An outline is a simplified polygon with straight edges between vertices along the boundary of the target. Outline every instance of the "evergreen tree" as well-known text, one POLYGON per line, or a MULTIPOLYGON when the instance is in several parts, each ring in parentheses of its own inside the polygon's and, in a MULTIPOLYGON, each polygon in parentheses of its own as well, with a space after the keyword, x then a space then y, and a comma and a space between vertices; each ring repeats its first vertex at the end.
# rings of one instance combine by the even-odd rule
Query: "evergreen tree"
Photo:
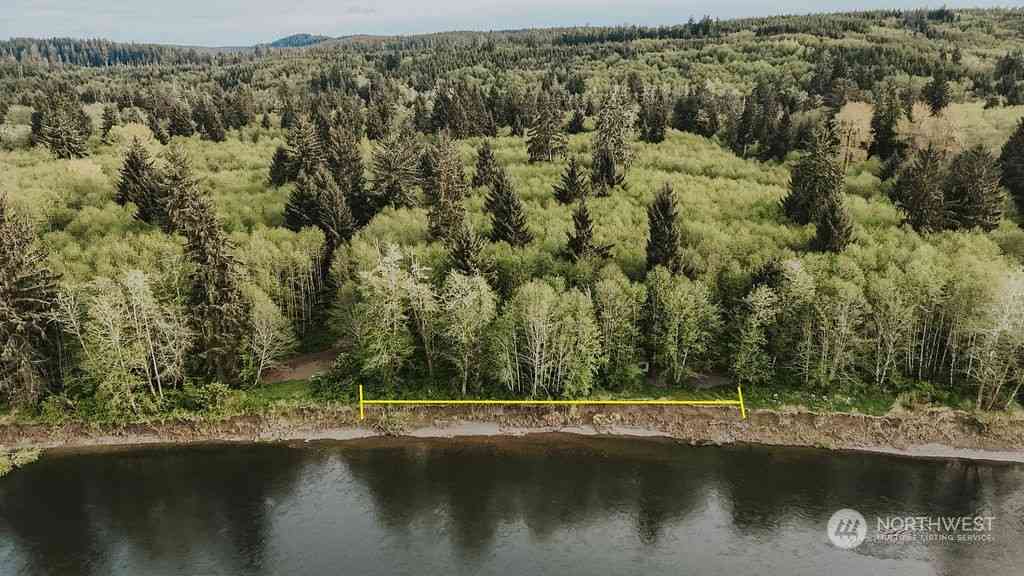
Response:
POLYGON ((449 240, 449 260, 452 268, 468 276, 478 275, 486 277, 490 276, 492 267, 484 252, 486 240, 467 224, 463 224, 449 240))
POLYGON ((1020 119, 1015 131, 1003 146, 999 159, 1002 170, 1002 183, 1014 199, 1020 212, 1024 213, 1024 119, 1020 119))
POLYGON ((792 167, 790 192, 784 200, 782 206, 787 217, 795 223, 803 225, 817 220, 825 203, 841 191, 843 185, 844 175, 837 156, 838 148, 833 126, 825 121, 815 129, 807 153, 792 167))
MULTIPOLYGON (((321 144, 325 147, 330 138, 332 127, 341 127, 341 123, 336 121, 339 115, 336 110, 337 104, 328 100, 324 95, 313 104, 312 109, 308 117, 304 117, 312 127, 321 144)), ((351 129, 348 133, 354 133, 351 129)))
POLYGON ((56 309, 59 278, 47 268, 47 254, 36 241, 34 232, 28 221, 15 215, 9 206, 6 195, 0 193, 0 268, 3 272, 0 276, 0 401, 15 405, 32 405, 40 398, 48 382, 47 358, 56 356, 51 345, 54 341, 53 320, 56 309))
POLYGON ((172 147, 168 153, 164 182, 168 196, 167 209, 171 228, 185 238, 185 255, 192 264, 189 274, 190 290, 187 301, 191 326, 195 334, 195 346, 191 355, 196 375, 228 383, 238 383, 241 368, 239 351, 243 349, 249 330, 248 324, 250 316, 247 302, 240 288, 241 279, 233 253, 234 245, 222 228, 208 197, 200 191, 184 153, 172 147))
POLYGON ((491 214, 492 228, 491 239, 495 242, 504 241, 515 247, 521 247, 530 243, 534 236, 528 231, 527 220, 522 203, 504 169, 500 169, 494 175, 490 183, 490 188, 485 203, 485 209, 491 214))
POLYGON ((349 206, 345 190, 323 166, 311 174, 303 172, 299 177, 285 207, 285 226, 295 232, 307 227, 316 227, 324 233, 324 242, 319 260, 317 283, 327 295, 334 289, 330 274, 330 270, 337 248, 351 239, 356 229, 356 223, 349 206))
POLYGON ((477 150, 477 158, 474 175, 472 181, 472 187, 488 186, 494 174, 499 168, 497 163, 489 140, 485 140, 477 150))
POLYGON ((945 154, 933 145, 920 150, 902 168, 891 193, 894 203, 905 212, 908 223, 916 230, 923 232, 936 232, 944 230, 947 224, 944 191, 947 180, 947 166, 945 154))
POLYGON ((191 118, 192 114, 187 104, 180 99, 175 101, 171 109, 169 117, 169 122, 167 130, 170 136, 179 136, 187 138, 192 136, 195 132, 191 118))
POLYGON ((345 192, 335 179, 322 168, 313 177, 313 185, 316 190, 316 225, 324 232, 325 241, 321 256, 319 273, 320 285, 326 287, 328 294, 334 290, 330 277, 330 271, 336 250, 341 244, 346 243, 351 239, 356 229, 356 223, 348 203, 345 192))
POLYGON ((899 91, 892 83, 880 89, 875 99, 871 122, 871 129, 873 137, 867 153, 884 161, 901 156, 904 151, 904 145, 899 139, 897 131, 898 124, 903 114, 903 107, 899 91))
POLYGON ((561 130, 562 120, 562 113, 552 98, 548 97, 545 92, 541 92, 537 105, 533 121, 527 135, 527 145, 530 162, 551 161, 557 156, 563 156, 568 142, 561 130))
POLYGON ((432 128, 430 107, 426 97, 418 93, 414 100, 413 105, 412 119, 415 129, 419 132, 426 134, 431 132, 432 128))
POLYGON ((169 137, 167 133, 161 125, 158 117, 154 113, 150 112, 147 117, 147 124, 155 139, 163 145, 167 145, 169 142, 169 137))
POLYGON ((589 258, 607 258, 613 245, 600 245, 595 242, 593 225, 585 199, 581 199, 573 213, 574 231, 569 237, 567 250, 571 260, 575 262, 589 258))
POLYGON ((744 107, 729 136, 729 145, 734 154, 743 158, 747 157, 748 151, 756 142, 755 127, 762 112, 758 110, 757 104, 754 95, 750 95, 744 99, 744 107))
POLYGON ((285 130, 290 130, 294 125, 300 115, 299 114, 290 98, 286 98, 281 109, 281 128, 285 130))
POLYGON ((304 172, 299 175, 286 203, 284 214, 284 226, 293 231, 297 232, 303 228, 319 226, 319 205, 318 201, 319 191, 319 178, 324 172, 322 168, 311 174, 304 172))
POLYGON ((836 189, 825 199, 818 216, 816 223, 816 235, 813 242, 814 247, 817 251, 839 253, 845 250, 852 240, 853 230, 853 222, 845 203, 845 199, 841 189, 836 189))
POLYGON ((931 110, 932 116, 938 116, 949 104, 951 100, 951 90, 944 71, 937 71, 931 81, 924 89, 924 94, 931 110))
POLYGON ((597 116, 595 140, 592 155, 592 182, 595 189, 604 192, 623 183, 625 176, 633 157, 630 142, 635 121, 635 111, 631 105, 627 103, 626 97, 619 88, 614 88, 609 91, 597 116))
POLYGON ((682 260, 680 250, 681 235, 677 227, 677 201, 672 187, 666 182, 655 197, 654 202, 647 208, 649 229, 649 236, 647 244, 647 270, 650 271, 659 266, 664 267, 673 273, 679 273, 682 269, 682 260))
POLYGON ((278 146, 272 159, 269 175, 269 182, 274 187, 279 187, 287 183, 295 180, 298 176, 299 167, 298 163, 294 162, 287 149, 283 146, 278 146))
POLYGON ((121 205, 131 202, 137 207, 135 217, 144 222, 167 230, 168 226, 165 192, 159 171, 155 167, 148 152, 136 137, 132 142, 124 157, 117 189, 116 202, 121 205))
POLYGON ((72 86, 64 83, 51 83, 43 86, 41 95, 35 99, 31 120, 30 141, 32 145, 42 145, 48 148, 55 157, 61 159, 80 158, 88 155, 87 142, 93 130, 92 120, 82 107, 77 93, 72 86))
POLYGON ((673 128, 683 132, 697 133, 697 126, 700 109, 700 103, 699 98, 695 90, 691 89, 688 93, 677 97, 673 106, 672 121, 673 128))
POLYGON ((642 140, 651 143, 661 143, 664 139, 669 117, 669 103, 668 98, 661 85, 654 90, 647 89, 641 102, 640 119, 640 135, 642 140))
POLYGON ((292 128, 289 132, 286 139, 287 145, 287 152, 294 166, 293 171, 296 177, 303 172, 310 174, 314 173, 326 162, 324 146, 316 128, 305 117, 300 117, 295 120, 292 128))
POLYGON ((203 139, 215 142, 223 142, 226 138, 225 126, 220 111, 212 99, 209 95, 204 95, 199 98, 193 112, 193 116, 203 139))
POLYGON ((428 229, 433 238, 441 240, 449 240, 453 234, 461 229, 465 220, 465 210, 464 201, 467 189, 461 160, 453 142, 444 132, 437 142, 421 157, 420 168, 420 180, 429 209, 428 214, 428 229))
POLYGON ((575 157, 572 157, 561 177, 560 183, 555 185, 554 190, 554 194, 557 201, 562 204, 569 204, 585 198, 590 194, 590 186, 583 174, 578 161, 575 157))
POLYGON ((997 228, 1002 217, 1006 195, 1000 184, 1001 173, 998 162, 984 146, 979 145, 961 153, 952 160, 945 191, 945 204, 947 223, 951 228, 968 230, 977 228, 988 232, 997 228))
POLYGON ((572 114, 568 123, 566 130, 569 134, 579 134, 585 132, 585 106, 581 97, 575 97, 571 109, 572 114))
POLYGON ((339 123, 348 116, 340 115, 337 122, 329 128, 327 140, 323 146, 323 153, 326 158, 326 167, 341 189, 345 191, 357 227, 365 226, 384 207, 384 199, 374 194, 366 181, 360 138, 352 130, 356 129, 352 124, 344 125, 339 123))
POLYGON ((375 146, 373 154, 373 179, 372 186, 374 195, 384 203, 396 207, 414 207, 417 203, 415 188, 418 178, 418 155, 416 142, 410 130, 404 129, 394 131, 385 137, 375 146))
POLYGON ((766 147, 767 157, 772 158, 778 161, 782 162, 793 147, 793 126, 792 117, 788 109, 785 109, 779 122, 775 129, 775 132, 769 140, 768 146, 766 147))
POLYGON ((119 123, 119 119, 116 107, 112 105, 106 105, 103 111, 101 125, 101 136, 104 141, 107 141, 109 134, 113 127, 119 123))
POLYGON ((371 140, 377 140, 385 138, 390 131, 392 119, 394 112, 394 106, 384 87, 380 85, 383 81, 378 80, 371 83, 370 101, 367 106, 366 115, 366 130, 367 138, 371 140))

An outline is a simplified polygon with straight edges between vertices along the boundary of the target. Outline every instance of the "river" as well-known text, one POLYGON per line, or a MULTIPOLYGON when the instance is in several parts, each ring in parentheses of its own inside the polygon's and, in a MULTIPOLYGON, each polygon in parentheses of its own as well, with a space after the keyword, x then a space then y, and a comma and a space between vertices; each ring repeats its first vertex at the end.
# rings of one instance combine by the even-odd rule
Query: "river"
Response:
POLYGON ((525 437, 440 440, 386 438, 343 442, 155 447, 44 454, 39 461, 0 479, 0 575, 452 575, 787 574, 1021 574, 1024 568, 1024 466, 756 446, 692 447, 665 440, 546 435, 525 437), (904 530, 901 541, 881 541, 876 532, 879 519, 914 517, 963 517, 988 519, 963 525, 981 530, 934 533, 904 530), (869 535, 859 546, 846 550, 831 543, 826 527, 834 511, 853 508, 865 518, 869 535))

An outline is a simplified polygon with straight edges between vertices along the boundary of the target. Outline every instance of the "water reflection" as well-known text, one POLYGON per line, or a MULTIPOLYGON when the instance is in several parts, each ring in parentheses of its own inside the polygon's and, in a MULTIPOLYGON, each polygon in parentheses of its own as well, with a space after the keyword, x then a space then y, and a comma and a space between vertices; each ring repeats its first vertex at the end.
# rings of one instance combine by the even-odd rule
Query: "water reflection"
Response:
POLYGON ((291 447, 282 445, 151 448, 112 453, 48 456, 0 481, 0 573, 9 574, 335 574, 529 573, 668 573, 717 571, 803 573, 849 569, 881 573, 964 573, 984 569, 1017 571, 1024 556, 1018 545, 1024 535, 1024 467, 769 448, 691 448, 664 441, 560 437, 492 441, 376 440, 291 447), (853 506, 871 520, 875 515, 996 515, 998 542, 986 545, 930 544, 895 546, 866 544, 853 553, 828 546, 822 526, 833 510, 853 506))

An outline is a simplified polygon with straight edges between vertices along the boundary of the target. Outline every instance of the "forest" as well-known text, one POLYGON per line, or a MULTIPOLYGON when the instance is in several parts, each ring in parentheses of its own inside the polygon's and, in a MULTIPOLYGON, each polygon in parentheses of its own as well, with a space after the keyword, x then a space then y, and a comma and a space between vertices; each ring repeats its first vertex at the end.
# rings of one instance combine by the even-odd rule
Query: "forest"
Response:
POLYGON ((706 382, 740 383, 755 402, 825 403, 833 409, 929 405, 998 412, 1021 409, 1024 362, 1024 9, 941 9, 717 20, 707 17, 659 27, 592 27, 328 39, 306 35, 245 49, 202 49, 61 38, 0 40, 0 411, 47 421, 131 422, 174 414, 256 408, 282 390, 264 381, 275 368, 302 354, 329 353, 333 366, 309 381, 289 382, 284 395, 314 405, 349 402, 358 383, 377 397, 501 398, 678 397, 715 393, 706 382))

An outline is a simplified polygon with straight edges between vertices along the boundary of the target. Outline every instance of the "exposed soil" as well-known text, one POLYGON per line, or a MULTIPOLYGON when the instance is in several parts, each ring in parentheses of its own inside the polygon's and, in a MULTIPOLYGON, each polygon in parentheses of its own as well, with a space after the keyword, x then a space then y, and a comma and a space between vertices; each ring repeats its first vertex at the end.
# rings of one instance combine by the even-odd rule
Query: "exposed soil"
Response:
POLYGON ((338 354, 336 350, 327 350, 296 356, 266 372, 261 379, 262 383, 269 384, 292 380, 307 380, 328 370, 338 354))
POLYGON ((857 414, 756 410, 744 421, 734 411, 717 408, 689 407, 576 406, 568 407, 411 407, 398 410, 367 407, 367 419, 359 422, 357 409, 346 406, 293 411, 287 413, 192 422, 174 421, 112 429, 93 429, 77 425, 54 429, 38 426, 14 425, 0 426, 0 447, 75 448, 159 443, 280 441, 287 440, 343 440, 387 434, 432 437, 511 435, 544 432, 671 437, 687 443, 716 445, 734 443, 821 447, 832 449, 877 451, 917 456, 1024 461, 1024 418, 1003 415, 981 418, 970 413, 939 409, 908 414, 877 417, 857 414))

